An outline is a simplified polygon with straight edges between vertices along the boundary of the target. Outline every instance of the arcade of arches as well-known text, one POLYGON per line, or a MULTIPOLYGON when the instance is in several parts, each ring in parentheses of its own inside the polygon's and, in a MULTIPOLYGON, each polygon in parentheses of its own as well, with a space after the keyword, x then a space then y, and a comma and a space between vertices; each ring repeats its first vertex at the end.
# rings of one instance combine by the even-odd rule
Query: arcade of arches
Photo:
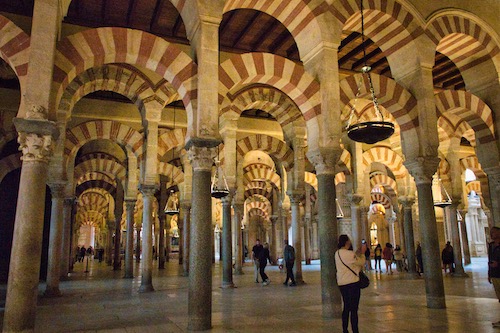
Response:
POLYGON ((303 266, 320 259, 322 316, 338 319, 341 304, 333 259, 338 234, 349 234, 356 249, 364 238, 372 245, 389 243, 402 245, 407 258, 409 279, 416 275, 415 243, 422 243, 426 303, 429 308, 446 308, 440 251, 448 239, 453 243, 456 267, 454 277, 467 276, 463 268, 475 257, 486 256, 489 228, 500 225, 500 27, 498 2, 450 0, 442 3, 417 0, 365 1, 365 42, 361 41, 359 1, 292 1, 176 0, 166 1, 0 0, 0 264, 0 280, 6 285, 3 332, 34 331, 39 278, 44 281, 44 296, 61 296, 60 281, 71 279, 78 247, 93 247, 95 257, 103 253, 110 270, 122 270, 126 278, 140 277, 139 292, 154 292, 154 273, 169 261, 178 262, 188 284, 188 330, 206 330, 212 326, 212 260, 222 261, 222 288, 234 288, 233 275, 241 274, 244 256, 258 238, 270 244, 271 258, 281 258, 283 241, 288 238, 296 250, 295 275, 301 283, 303 266), (376 117, 367 86, 360 73, 363 45, 372 69, 373 86, 384 117, 395 124, 395 135, 371 146, 349 140, 345 128, 352 111, 355 119, 366 121, 376 117), (221 200, 211 198, 211 179, 217 168, 219 160, 231 194, 221 200), (433 203, 452 200, 443 210, 433 203), (177 214, 164 213, 177 207, 177 214))

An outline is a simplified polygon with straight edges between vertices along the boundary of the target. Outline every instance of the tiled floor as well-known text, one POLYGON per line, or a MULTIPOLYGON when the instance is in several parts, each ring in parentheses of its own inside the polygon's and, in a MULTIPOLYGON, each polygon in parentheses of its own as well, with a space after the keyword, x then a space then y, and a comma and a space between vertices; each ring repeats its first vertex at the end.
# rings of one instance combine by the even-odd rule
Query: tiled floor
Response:
MULTIPOLYGON (((179 264, 169 263, 166 270, 155 272, 154 280, 155 292, 146 294, 137 294, 140 279, 121 279, 123 272, 113 272, 106 264, 93 263, 91 273, 84 275, 82 264, 78 264, 73 275, 69 281, 62 282, 61 287, 64 296, 56 299, 40 298, 36 324, 36 332, 184 332, 187 326, 187 278, 178 276, 179 264)), ((468 279, 445 277, 447 310, 434 310, 426 308, 424 283, 422 279, 415 280, 407 279, 397 273, 392 275, 369 273, 373 284, 367 289, 363 290, 360 309, 360 332, 396 332, 500 332, 491 326, 491 322, 500 320, 500 303, 495 298, 492 287, 486 280, 486 259, 476 259, 466 269, 472 277, 468 279)), ((265 287, 254 282, 253 271, 249 263, 245 268, 245 276, 235 276, 236 289, 220 289, 220 268, 217 264, 214 269, 213 298, 213 332, 342 332, 340 319, 327 320, 321 319, 321 300, 319 264, 308 266, 303 266, 305 285, 293 288, 283 286, 284 273, 280 273, 277 267, 271 267, 267 270, 272 283, 265 287)), ((0 286, 4 296, 5 286, 0 286)), ((45 288, 41 284, 40 292, 45 288)), ((4 310, 0 308, 0 316, 4 310)))

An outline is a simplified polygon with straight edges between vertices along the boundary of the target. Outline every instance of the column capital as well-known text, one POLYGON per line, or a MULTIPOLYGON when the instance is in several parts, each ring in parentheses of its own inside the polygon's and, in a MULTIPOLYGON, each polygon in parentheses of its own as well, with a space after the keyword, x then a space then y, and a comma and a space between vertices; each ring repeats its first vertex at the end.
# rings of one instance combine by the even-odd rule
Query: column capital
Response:
POLYGON ((73 206, 73 205, 75 202, 76 198, 74 197, 67 197, 65 198, 64 199, 64 205, 67 206, 73 206))
POLYGON ((190 209, 192 204, 190 200, 182 200, 180 204, 181 209, 190 209))
POLYGON ((55 198, 62 199, 65 197, 65 193, 66 183, 64 182, 50 182, 48 184, 50 188, 52 197, 55 198))
POLYGON ((415 202, 415 197, 413 196, 401 196, 398 198, 398 202, 405 208, 411 208, 415 202))
POLYGON ((292 192, 288 194, 288 195, 290 199, 290 203, 293 204, 299 204, 302 200, 304 198, 304 194, 299 192, 292 192))
POLYGON ((350 203, 357 206, 360 204, 363 199, 363 196, 359 194, 355 193, 351 193, 347 195, 347 197, 350 203))
POLYGON ((188 158, 192 165, 194 171, 210 171, 214 163, 214 159, 216 155, 215 147, 210 147, 196 146, 192 145, 188 150, 188 158))
POLYGON ((326 174, 335 175, 335 167, 337 163, 340 158, 342 150, 339 146, 334 148, 320 148, 313 151, 308 151, 306 155, 311 163, 314 165, 317 175, 326 174))
POLYGON ((139 187, 140 192, 144 195, 142 196, 152 197, 155 195, 159 188, 160 187, 156 184, 141 184, 139 187))
POLYGON ((416 184, 432 184, 432 178, 436 171, 439 164, 440 159, 436 156, 429 156, 425 157, 418 157, 412 160, 406 161, 403 163, 415 180, 416 184))
POLYGON ((22 151, 23 155, 20 159, 26 162, 33 161, 48 163, 54 151, 56 141, 59 136, 59 130, 56 123, 51 121, 40 119, 34 119, 14 118, 13 122, 19 134, 18 136, 19 150, 22 151))
POLYGON ((124 202, 125 200, 126 209, 129 210, 134 210, 136 204, 136 200, 134 199, 125 199, 124 202))

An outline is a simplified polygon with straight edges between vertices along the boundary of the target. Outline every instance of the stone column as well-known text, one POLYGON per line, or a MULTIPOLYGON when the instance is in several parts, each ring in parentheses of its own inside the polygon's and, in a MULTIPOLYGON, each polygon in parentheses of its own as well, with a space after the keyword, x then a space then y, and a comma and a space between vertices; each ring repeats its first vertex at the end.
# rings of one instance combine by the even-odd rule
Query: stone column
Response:
POLYGON ((423 260, 425 284, 426 288, 427 307, 432 308, 445 308, 446 306, 443 279, 441 265, 441 260, 438 235, 434 206, 432 191, 432 177, 436 170, 439 162, 437 158, 428 157, 427 159, 421 158, 411 161, 407 161, 405 164, 415 180, 417 186, 419 217, 419 226, 423 260))
POLYGON ((336 274, 335 253, 337 249, 338 238, 337 207, 335 203, 336 196, 335 175, 334 166, 337 159, 336 155, 340 156, 340 153, 336 154, 334 149, 331 156, 323 156, 324 153, 311 151, 308 155, 309 159, 315 166, 318 182, 318 222, 320 251, 321 269, 322 316, 326 318, 338 318, 341 313, 341 295, 338 287, 336 274))
POLYGON ((190 257, 196 260, 189 260, 189 280, 188 303, 188 330, 206 330, 211 328, 212 296, 212 254, 210 250, 212 242, 212 236, 213 230, 211 224, 212 213, 211 196, 211 170, 215 153, 214 148, 207 148, 217 145, 219 142, 202 141, 198 142, 192 142, 188 149, 189 158, 193 167, 193 183, 190 242, 190 257))
MULTIPOLYGON (((354 193, 348 195, 348 199, 351 204, 351 232, 352 242, 354 250, 357 250, 361 248, 361 241, 364 237, 362 228, 362 224, 360 204, 363 198, 361 195, 354 193)), ((369 244, 369 241, 366 242, 369 244)))
POLYGON ((132 278, 134 277, 133 273, 134 265, 133 255, 134 249, 133 250, 134 236, 134 211, 136 200, 134 199, 130 199, 125 201, 126 207, 126 224, 127 234, 125 256, 125 273, 124 278, 132 278))
POLYGON ((63 217, 62 254, 60 266, 60 279, 66 279, 70 271, 70 264, 72 260, 71 256, 71 252, 72 222, 72 210, 74 199, 72 198, 65 198, 63 204, 63 217))
POLYGON ((136 233, 136 245, 135 254, 136 262, 139 263, 141 259, 141 233, 142 225, 138 225, 135 227, 136 233))
POLYGON ((181 208, 183 212, 183 236, 182 234, 183 240, 183 271, 182 276, 189 276, 190 255, 189 251, 190 245, 190 225, 191 207, 191 203, 188 201, 183 201, 181 204, 181 208))
POLYGON ((54 297, 61 296, 61 293, 59 289, 61 258, 62 254, 62 234, 64 221, 63 220, 63 206, 65 183, 50 183, 52 198, 51 216, 48 261, 47 281, 46 288, 44 295, 50 297, 54 297))
POLYGON ((106 265, 111 266, 113 262, 113 254, 112 256, 113 250, 113 232, 115 228, 115 221, 109 220, 107 224, 107 234, 106 249, 105 254, 106 252, 106 265))
POLYGON ((459 222, 461 236, 462 238, 463 249, 464 259, 464 264, 467 265, 471 264, 471 257, 469 244, 467 230, 465 221, 465 217, 467 213, 467 211, 465 210, 461 210, 460 212, 462 216, 462 221, 459 222))
POLYGON ((222 240, 221 238, 222 246, 222 264, 223 268, 222 281, 222 288, 234 288, 233 278, 232 241, 232 233, 231 229, 232 225, 231 216, 231 206, 232 196, 230 195, 222 199, 222 217, 223 221, 222 240))
POLYGON ((486 172, 488 179, 490 194, 491 206, 491 212, 493 219, 493 226, 500 227, 500 167, 496 167, 492 168, 485 168, 484 171, 486 172))
POLYGON ((38 118, 35 113, 30 111, 27 116, 33 119, 25 119, 15 118, 14 123, 19 134, 18 141, 23 154, 19 190, 13 236, 11 257, 3 324, 3 332, 26 332, 33 331, 35 323, 42 243, 45 205, 46 185, 48 170, 48 163, 53 151, 53 141, 58 135, 55 123, 38 118))
POLYGON ((243 211, 243 203, 234 203, 235 223, 235 228, 234 232, 236 241, 235 258, 235 266, 234 275, 243 275, 242 265, 243 257, 243 250, 241 226, 242 217, 243 211))
POLYGON ((412 216, 412 207, 415 201, 414 197, 410 196, 404 196, 399 198, 399 201, 402 206, 403 214, 403 218, 405 242, 406 247, 405 250, 407 258, 408 264, 408 276, 413 277, 418 276, 416 269, 415 245, 414 236, 412 216))
POLYGON ((310 242, 310 224, 309 219, 306 219, 304 223, 303 228, 304 250, 305 262, 306 266, 311 264, 311 256, 310 247, 311 249, 310 242))
MULTIPOLYGON (((119 215, 115 215, 116 219, 115 224, 115 232, 114 245, 113 252, 114 250, 113 270, 121 270, 121 253, 120 249, 121 245, 121 218, 122 214, 120 213, 119 215)), ((121 201, 116 203, 121 205, 124 203, 121 201)))
POLYGON ((314 221, 312 224, 312 258, 316 259, 319 258, 319 253, 318 234, 318 224, 316 220, 314 220, 314 221))
POLYGON ((295 256, 294 273, 295 279, 298 284, 304 283, 302 273, 302 241, 301 237, 300 214, 300 209, 299 205, 303 195, 293 195, 293 193, 290 197, 291 207, 292 225, 293 241, 293 245, 295 249, 295 256))
MULTIPOLYGON (((274 217, 271 217, 271 245, 270 243, 271 258, 273 261, 277 261, 278 242, 277 235, 277 225, 278 225, 276 216, 272 216, 274 217)), ((282 241, 281 244, 283 244, 282 241)))
POLYGON ((455 268, 453 275, 453 277, 469 277, 465 272, 462 261, 462 248, 460 238, 460 234, 458 222, 457 217, 457 208, 461 201, 461 198, 453 197, 451 205, 445 208, 449 212, 444 212, 447 213, 450 220, 450 225, 454 258, 455 268))
POLYGON ((142 225, 143 229, 142 242, 142 270, 141 285, 138 292, 149 292, 154 291, 152 282, 153 250, 152 228, 154 223, 153 216, 153 204, 154 196, 158 189, 157 185, 141 185, 140 190, 143 196, 143 220, 142 225))
POLYGON ((178 242, 179 249, 178 252, 178 264, 182 266, 184 261, 184 227, 183 223, 184 219, 183 213, 184 212, 180 211, 178 217, 179 215, 178 222, 178 233, 179 237, 178 242))
MULTIPOLYGON (((165 267, 166 258, 165 253, 166 248, 165 243, 165 220, 168 218, 163 213, 159 218, 159 226, 158 230, 159 234, 159 240, 157 250, 158 248, 158 268, 160 269, 164 269, 165 267)), ((168 257, 169 253, 167 253, 168 257)))

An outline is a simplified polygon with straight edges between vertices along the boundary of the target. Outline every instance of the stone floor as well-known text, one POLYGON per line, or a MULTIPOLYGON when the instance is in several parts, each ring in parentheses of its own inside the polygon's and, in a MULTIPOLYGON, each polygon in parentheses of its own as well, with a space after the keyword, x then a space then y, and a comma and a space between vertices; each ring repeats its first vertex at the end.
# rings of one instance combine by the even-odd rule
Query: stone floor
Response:
MULTIPOLYGON (((77 264, 70 279, 61 283, 62 297, 52 299, 40 297, 35 332, 184 332, 187 326, 187 278, 179 276, 179 264, 169 262, 166 269, 161 271, 156 270, 153 282, 157 291, 146 294, 137 294, 140 278, 122 279, 123 272, 113 272, 109 266, 93 262, 90 273, 85 274, 83 264, 77 264)), ((424 285, 423 279, 405 279, 403 274, 388 275, 370 272, 371 286, 362 292, 360 311, 360 332, 500 332, 492 327, 491 322, 500 320, 500 303, 495 298, 492 286, 486 280, 486 259, 479 258, 466 268, 472 278, 467 279, 445 276, 447 310, 435 310, 426 308, 424 285)), ((244 270, 246 275, 235 276, 236 289, 220 289, 220 265, 214 266, 213 301, 213 332, 341 332, 341 320, 325 320, 321 318, 321 301, 319 264, 314 262, 308 266, 303 266, 305 285, 294 288, 282 286, 284 275, 276 266, 267 269, 272 284, 265 287, 254 282, 252 267, 248 263, 244 270)), ((5 296, 5 284, 0 289, 2 303, 5 296)), ((0 317, 3 317, 3 310, 0 303, 0 317)), ((40 291, 44 291, 44 285, 40 285, 40 291)))

